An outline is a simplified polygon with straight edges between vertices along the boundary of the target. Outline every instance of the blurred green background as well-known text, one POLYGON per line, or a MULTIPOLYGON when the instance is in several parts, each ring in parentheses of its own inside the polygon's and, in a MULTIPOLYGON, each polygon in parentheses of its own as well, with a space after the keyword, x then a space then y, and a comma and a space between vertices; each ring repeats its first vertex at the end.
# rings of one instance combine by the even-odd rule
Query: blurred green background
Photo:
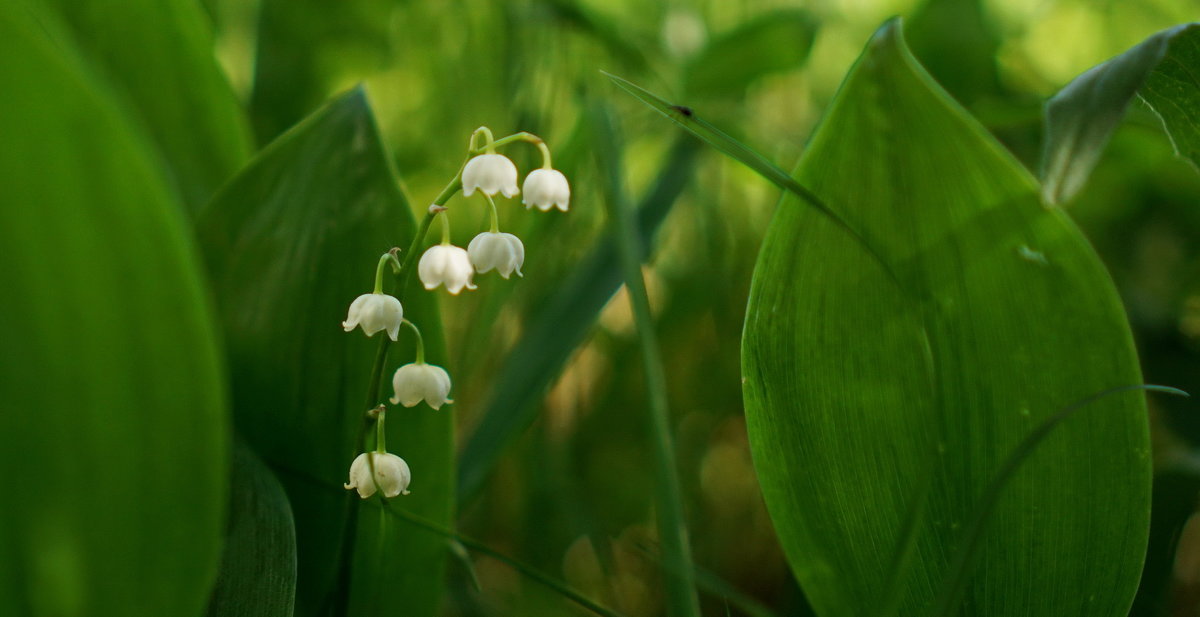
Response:
MULTIPOLYGON (((503 281, 493 274, 478 277, 479 291, 439 297, 456 403, 456 442, 459 456, 458 531, 561 578, 590 597, 633 617, 663 614, 663 594, 655 545, 653 463, 645 421, 643 374, 628 299, 611 276, 592 280, 586 274, 608 225, 595 153, 600 140, 586 112, 598 101, 614 107, 630 194, 664 218, 645 271, 665 361, 685 506, 705 615, 811 614, 778 546, 755 479, 743 416, 738 353, 750 278, 760 242, 781 192, 758 175, 684 136, 678 128, 615 87, 600 71, 621 76, 685 105, 789 170, 870 34, 889 16, 904 15, 909 45, 935 78, 1035 173, 1041 150, 1042 103, 1079 73, 1131 47, 1158 30, 1196 18, 1195 0, 842 0, 788 1, 480 0, 204 0, 218 58, 261 148, 337 95, 363 82, 408 199, 418 216, 459 168, 471 130, 486 124, 499 135, 525 130, 543 136, 573 188, 570 212, 527 212, 517 200, 500 203, 501 226, 526 242, 525 278, 503 281), (513 439, 485 418, 512 417, 513 439), (599 318, 561 308, 585 306, 593 295, 599 318), (504 389, 522 374, 524 390, 504 389)), ((1098 250, 1120 288, 1137 340, 1147 382, 1200 391, 1200 174, 1174 153, 1155 115, 1136 101, 1082 194, 1066 206, 1098 250)), ((1156 466, 1151 543, 1134 615, 1193 615, 1200 602, 1200 526, 1184 531, 1200 492, 1200 419, 1186 400, 1153 399, 1151 404, 1156 466)), ((472 556, 470 566, 451 560, 443 609, 446 615, 575 615, 581 610, 492 557, 472 556)), ((455 199, 454 243, 463 246, 488 224, 483 201, 455 199)), ((533 147, 509 151, 522 171, 540 163, 533 147)), ((388 422, 402 432, 402 413, 388 422)))
MULTIPOLYGON (((478 292, 441 300, 457 390, 458 444, 467 443, 490 399, 499 365, 603 230, 605 220, 584 111, 589 99, 608 99, 619 111, 630 189, 639 196, 654 182, 678 129, 615 88, 599 71, 613 72, 676 100, 790 168, 870 32, 891 15, 905 15, 909 42, 929 71, 1033 171, 1040 151, 1041 103, 1078 74, 1160 30, 1195 17, 1196 3, 1184 0, 1119 1, 1073 0, 884 0, 659 2, 550 0, 409 2, 402 1, 208 0, 221 63, 249 111, 259 141, 269 140, 339 91, 364 80, 408 193, 417 206, 430 200, 457 168, 467 134, 482 123, 499 132, 530 130, 546 138, 575 190, 569 214, 530 215, 516 204, 501 204, 502 227, 526 239, 526 278, 508 283, 486 277, 478 292), (757 32, 752 40, 780 41, 751 50, 744 62, 720 63, 705 50, 750 28, 784 23, 784 34, 757 32)), ((658 236, 647 274, 665 356, 689 523, 697 565, 780 614, 806 615, 806 602, 787 571, 757 489, 742 416, 737 347, 756 249, 780 192, 755 175, 712 151, 704 151, 658 236)), ((502 454, 494 473, 460 503, 460 530, 553 573, 630 615, 659 615, 663 599, 648 548, 654 540, 651 461, 642 419, 644 395, 627 299, 618 293, 537 405, 536 421, 502 454)), ((1147 382, 1200 390, 1200 207, 1200 177, 1174 154, 1155 117, 1137 102, 1083 193, 1070 208, 1116 278, 1140 344, 1147 382)), ((1155 401, 1156 477, 1152 544, 1134 615, 1166 615, 1173 599, 1197 590, 1172 579, 1174 543, 1200 489, 1200 423, 1185 402, 1155 401)), ((484 593, 474 593, 464 568, 452 564, 449 614, 571 614, 563 600, 488 557, 473 562, 484 593)), ((456 245, 486 224, 481 202, 468 201, 457 218, 456 245)), ((713 594, 702 594, 706 614, 743 614, 713 594)), ((532 152, 514 154, 523 169, 536 162, 532 152)))

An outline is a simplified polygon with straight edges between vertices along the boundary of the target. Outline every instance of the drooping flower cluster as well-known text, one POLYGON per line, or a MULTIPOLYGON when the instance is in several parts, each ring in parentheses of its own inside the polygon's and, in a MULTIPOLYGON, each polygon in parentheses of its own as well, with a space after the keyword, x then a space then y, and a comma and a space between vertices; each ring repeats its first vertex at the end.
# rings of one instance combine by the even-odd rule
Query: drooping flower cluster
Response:
MULTIPOLYGON (((495 195, 511 199, 523 191, 518 189, 519 174, 516 165, 504 155, 496 153, 497 148, 520 140, 535 144, 542 153, 543 166, 525 176, 522 201, 528 209, 568 211, 570 188, 565 175, 552 168, 549 150, 538 136, 521 132, 495 141, 486 126, 472 133, 467 159, 459 173, 430 207, 429 216, 442 218, 442 241, 426 250, 414 265, 415 250, 420 246, 431 221, 423 223, 403 264, 398 260, 398 248, 382 255, 377 265, 374 292, 358 296, 351 304, 342 325, 346 333, 360 327, 368 337, 384 330, 391 341, 398 341, 401 325, 410 327, 416 338, 415 360, 396 369, 392 379, 394 394, 388 399, 392 404, 412 408, 423 402, 437 411, 450 402, 451 378, 444 368, 426 363, 422 336, 417 326, 405 318, 400 298, 383 293, 383 274, 389 266, 400 278, 400 296, 413 266, 426 291, 444 287, 451 295, 478 288, 472 281, 474 274, 495 271, 506 280, 515 272, 520 277, 526 250, 519 237, 499 230, 495 195), (482 192, 490 208, 491 228, 474 237, 466 249, 451 244, 446 202, 460 189, 465 197, 482 192), (482 135, 484 143, 477 148, 475 140, 482 135)), ((364 451, 352 461, 345 489, 356 490, 364 500, 379 492, 386 498, 407 494, 412 472, 405 460, 386 451, 384 427, 385 405, 380 405, 366 415, 375 422, 375 446, 373 451, 363 444, 364 451)), ((372 383, 378 385, 384 368, 379 361, 372 383)), ((371 392, 371 398, 379 399, 378 392, 371 392)))
POLYGON ((489 204, 491 215, 491 229, 477 235, 464 250, 450 244, 445 202, 432 205, 430 211, 443 218, 443 243, 430 247, 420 259, 419 274, 424 287, 429 291, 441 286, 454 296, 464 289, 476 289, 472 279, 475 273, 483 274, 494 270, 507 280, 514 272, 520 277, 525 255, 524 245, 516 235, 500 232, 495 198, 498 194, 510 199, 523 191, 522 201, 528 209, 535 207, 544 212, 554 208, 564 212, 569 209, 570 187, 564 174, 552 168, 549 150, 541 139, 528 133, 521 133, 495 141, 489 129, 482 127, 472 135, 469 151, 472 155, 464 165, 459 179, 464 197, 469 197, 478 192, 483 194, 489 204), (535 144, 542 153, 543 165, 526 176, 522 190, 518 189, 518 169, 511 159, 495 152, 495 148, 513 141, 526 141, 535 144), (486 143, 480 148, 475 148, 475 139, 482 134, 486 143))

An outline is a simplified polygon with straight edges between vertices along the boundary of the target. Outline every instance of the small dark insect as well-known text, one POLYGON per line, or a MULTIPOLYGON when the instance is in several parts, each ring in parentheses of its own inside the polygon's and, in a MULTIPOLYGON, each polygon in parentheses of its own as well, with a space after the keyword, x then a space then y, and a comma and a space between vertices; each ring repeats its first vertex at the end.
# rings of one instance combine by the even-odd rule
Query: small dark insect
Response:
POLYGON ((679 105, 672 105, 671 108, 676 111, 687 117, 693 117, 693 111, 690 107, 679 105))

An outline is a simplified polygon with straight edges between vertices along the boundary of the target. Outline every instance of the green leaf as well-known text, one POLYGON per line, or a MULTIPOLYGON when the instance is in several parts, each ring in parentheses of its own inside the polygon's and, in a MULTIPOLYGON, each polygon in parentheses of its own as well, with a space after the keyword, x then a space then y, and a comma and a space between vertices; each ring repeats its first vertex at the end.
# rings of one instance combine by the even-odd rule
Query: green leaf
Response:
POLYGON ((1137 390, 1154 391, 1187 397, 1188 393, 1172 387, 1149 385, 1134 385, 1118 387, 1095 394, 1055 412, 1028 433, 1005 460, 984 490, 970 522, 965 528, 962 540, 957 548, 955 558, 948 572, 938 599, 937 615, 950 617, 957 613, 957 608, 968 581, 980 556, 981 542, 999 498, 1008 487, 1018 470, 1039 449, 1042 444, 1060 425, 1074 414, 1100 400, 1118 393, 1137 390))
POLYGON ((791 9, 768 12, 742 24, 712 41, 689 64, 685 72, 686 92, 694 97, 740 96, 752 82, 772 73, 796 69, 807 59, 815 38, 817 23, 807 11, 791 9))
POLYGON ((1197 165, 1197 147, 1200 143, 1200 85, 1194 68, 1200 60, 1200 24, 1188 24, 1161 31, 1124 53, 1083 73, 1047 102, 1045 113, 1045 141, 1042 159, 1043 198, 1050 203, 1067 202, 1082 188, 1133 97, 1140 91, 1143 97, 1159 115, 1179 154, 1197 165))
POLYGON ((146 144, 101 83, 92 78, 72 48, 52 44, 19 4, 0 3, 0 81, 11 95, 0 98, 0 238, 6 257, 0 280, 6 298, 0 305, 0 472, 10 490, 0 511, 0 615, 117 616, 200 615, 216 572, 225 510, 227 437, 226 392, 214 324, 200 270, 175 197, 146 144))
POLYGON ((231 496, 224 551, 217 583, 208 606, 207 617, 290 617, 293 613, 296 585, 296 542, 292 511, 283 488, 272 472, 241 442, 236 441, 231 476, 231 496))
POLYGON ((1147 78, 1138 94, 1159 116, 1178 156, 1185 158, 1195 167, 1200 168, 1200 68, 1200 23, 1181 27, 1170 40, 1166 54, 1147 78))
POLYGON ((208 15, 196 0, 31 0, 52 20, 66 24, 65 30, 53 24, 48 31, 66 33, 96 69, 112 85, 158 147, 190 212, 195 212, 243 165, 251 150, 250 126, 212 51, 212 33, 208 15))
MULTIPOLYGON (((927 76, 904 46, 896 21, 879 30, 845 82, 799 165, 795 178, 845 219, 858 221, 882 263, 846 231, 792 195, 785 198, 770 225, 754 275, 743 341, 743 378, 749 436, 764 496, 790 565, 819 615, 877 615, 913 496, 922 494, 931 452, 937 453, 933 479, 897 614, 928 615, 985 488, 1023 439, 1057 410, 1097 392, 1142 383, 1129 329, 1111 281, 1084 238, 1060 210, 1042 207, 1035 180, 927 76)), ((1095 410, 1066 419, 1014 476, 993 510, 982 543, 985 561, 968 580, 960 615, 1125 615, 1137 584, 1147 537, 1150 467, 1144 394, 1127 392, 1094 403, 1095 410)))
POLYGON ((241 166, 250 154, 251 142, 248 123, 233 92, 214 57, 212 36, 208 16, 196 0, 33 0, 68 26, 69 36, 97 71, 109 80, 158 147, 190 212, 195 213, 241 166))
MULTIPOLYGON (((348 512, 356 509, 357 495, 340 488, 361 445, 355 443, 366 407, 364 399, 379 340, 339 327, 353 298, 371 291, 376 262, 391 246, 409 246, 417 226, 401 192, 362 88, 344 94, 272 143, 202 211, 197 223, 220 307, 231 365, 236 424, 250 445, 281 478, 295 512, 298 549, 298 616, 320 614, 334 603, 377 598, 367 576, 350 577, 350 590, 339 588, 339 561, 348 512)), ((379 611, 417 615, 433 615, 439 606, 445 557, 444 542, 435 536, 381 529, 377 513, 359 512, 353 561, 372 560, 383 551, 379 611)), ((397 505, 444 524, 450 520, 453 490, 451 410, 435 411, 423 405, 411 409, 397 408, 387 422, 389 449, 404 458, 413 470, 412 494, 396 500, 397 505)), ((422 327, 430 363, 445 365, 435 296, 420 292, 403 298, 406 317, 422 327)), ((394 345, 385 381, 399 364, 413 361, 411 338, 394 345)))
MULTIPOLYGON (((606 233, 560 288, 523 327, 523 334, 493 379, 494 386, 479 424, 468 441, 460 458, 458 504, 462 506, 475 496, 489 477, 502 452, 537 417, 537 401, 593 327, 600 312, 622 284, 616 241, 612 233, 606 233)), ((643 259, 649 256, 652 238, 692 176, 699 144, 691 138, 681 138, 675 142, 654 184, 639 204, 637 216, 643 259)))

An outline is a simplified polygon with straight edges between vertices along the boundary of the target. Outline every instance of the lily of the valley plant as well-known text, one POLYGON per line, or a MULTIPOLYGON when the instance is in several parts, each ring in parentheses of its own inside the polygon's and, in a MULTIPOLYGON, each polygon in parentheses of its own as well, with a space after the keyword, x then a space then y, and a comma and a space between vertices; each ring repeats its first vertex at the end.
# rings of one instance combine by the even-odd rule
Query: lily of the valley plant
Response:
MULTIPOLYGON (((398 341, 401 325, 412 329, 415 339, 415 360, 396 369, 392 379, 394 395, 388 399, 391 404, 411 408, 422 402, 436 410, 454 401, 450 400, 451 378, 444 368, 426 363, 423 339, 419 327, 405 318, 401 299, 383 292, 385 271, 390 268, 400 281, 399 295, 403 296, 405 284, 414 266, 425 290, 442 287, 452 295, 477 288, 473 281, 474 274, 495 271, 506 280, 515 272, 520 277, 525 257, 524 245, 516 235, 500 232, 498 211, 494 199, 498 194, 510 199, 522 192, 518 187, 519 172, 512 160, 496 151, 501 147, 518 142, 533 143, 542 153, 543 165, 525 178, 523 203, 529 208, 568 210, 570 190, 566 177, 552 166, 549 150, 541 138, 525 131, 496 140, 488 127, 480 127, 470 137, 467 156, 460 170, 431 205, 402 264, 395 248, 382 255, 376 265, 374 291, 353 300, 342 325, 346 333, 360 327, 368 337, 385 330, 391 341, 398 341), (490 228, 474 237, 467 250, 451 244, 448 201, 460 190, 465 198, 481 192, 490 211, 490 228), (433 218, 441 218, 441 242, 425 250, 416 264, 414 259, 433 218)), ((364 500, 378 493, 387 498, 407 494, 412 475, 406 460, 386 451, 383 428, 387 408, 373 391, 368 397, 378 405, 366 413, 366 422, 375 424, 373 450, 367 442, 371 431, 363 430, 362 452, 352 461, 345 489, 356 490, 364 500)), ((379 384, 385 365, 377 361, 371 384, 379 384)))

